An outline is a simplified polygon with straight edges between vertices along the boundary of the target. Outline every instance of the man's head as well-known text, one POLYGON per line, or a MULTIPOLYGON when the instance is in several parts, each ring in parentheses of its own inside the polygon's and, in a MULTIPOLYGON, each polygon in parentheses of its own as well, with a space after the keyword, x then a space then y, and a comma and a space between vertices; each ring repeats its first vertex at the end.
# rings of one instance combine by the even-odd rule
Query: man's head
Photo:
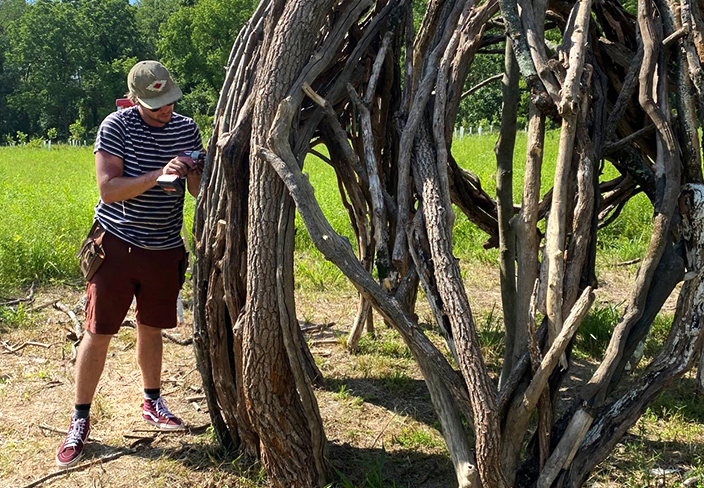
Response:
POLYGON ((148 60, 139 62, 130 70, 127 80, 129 89, 128 96, 134 102, 139 104, 143 110, 139 110, 146 119, 151 119, 159 124, 165 124, 170 120, 173 110, 173 104, 182 97, 182 92, 172 79, 168 70, 158 61, 148 60))

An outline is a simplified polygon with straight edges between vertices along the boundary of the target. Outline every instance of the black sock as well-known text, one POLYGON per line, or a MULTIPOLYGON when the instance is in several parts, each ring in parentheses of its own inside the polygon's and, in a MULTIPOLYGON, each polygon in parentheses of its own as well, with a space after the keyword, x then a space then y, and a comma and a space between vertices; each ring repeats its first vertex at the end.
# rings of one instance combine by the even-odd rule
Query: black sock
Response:
POLYGON ((73 413, 73 418, 78 419, 84 418, 88 418, 91 406, 90 402, 87 404, 75 404, 74 415, 73 413))
POLYGON ((150 389, 145 387, 144 392, 144 398, 146 399, 157 400, 160 396, 160 388, 154 388, 150 389))

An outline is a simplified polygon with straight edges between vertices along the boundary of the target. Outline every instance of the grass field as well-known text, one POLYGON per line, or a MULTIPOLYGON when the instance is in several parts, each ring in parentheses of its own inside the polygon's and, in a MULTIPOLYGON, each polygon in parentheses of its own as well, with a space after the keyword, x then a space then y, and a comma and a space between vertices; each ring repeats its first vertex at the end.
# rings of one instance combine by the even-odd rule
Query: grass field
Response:
MULTIPOLYGON (((34 282, 40 284, 80 282, 75 254, 90 225, 94 206, 98 199, 91 147, 54 146, 54 150, 0 147, 0 279, 0 294, 15 291, 34 282)), ((638 195, 627 207, 616 223, 600 232, 599 239, 603 259, 610 261, 625 261, 641 256, 650 236, 651 207, 644 195, 638 195)), ((309 174, 324 212, 336 230, 354 241, 346 212, 340 201, 333 170, 315 157, 307 159, 305 171, 309 174)), ((490 196, 495 194, 495 158, 493 152, 496 134, 467 137, 453 145, 453 153, 461 165, 477 174, 490 196)), ((488 263, 497 262, 497 250, 485 250, 481 247, 487 236, 458 212, 455 230, 455 253, 460 258, 488 263)), ((542 174, 542 193, 552 186, 558 134, 550 131, 546 139, 545 164, 542 174)), ((520 203, 526 140, 523 132, 518 135, 514 176, 514 202, 520 203)), ((305 256, 318 256, 302 224, 298 219, 297 248, 305 256)), ((186 204, 186 223, 190 230, 195 200, 189 197, 186 204)), ((607 177, 614 177, 615 171, 607 165, 605 172, 607 177)))

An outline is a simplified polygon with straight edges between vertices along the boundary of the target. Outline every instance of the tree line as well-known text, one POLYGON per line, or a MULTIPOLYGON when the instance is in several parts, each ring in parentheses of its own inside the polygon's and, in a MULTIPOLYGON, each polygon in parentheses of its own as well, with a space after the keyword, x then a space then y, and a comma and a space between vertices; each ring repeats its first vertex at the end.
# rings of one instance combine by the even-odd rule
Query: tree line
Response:
MULTIPOLYGON (((115 99, 124 95, 126 75, 133 64, 139 59, 158 59, 168 66, 185 95, 177 107, 178 112, 193 117, 208 134, 218 95, 225 78, 225 68, 232 43, 258 3, 254 0, 139 0, 132 4, 126 0, 0 0, 0 144, 24 143, 31 138, 67 140, 92 139, 99 124, 105 116, 115 109, 115 99)), ((498 79, 476 91, 470 90, 503 70, 503 56, 489 46, 477 58, 483 68, 468 76, 465 85, 467 94, 459 108, 458 124, 466 127, 499 123, 502 94, 498 79)), ((414 7, 420 20, 427 4, 426 0, 415 0, 414 7)), ((527 95, 519 116, 525 121, 527 95)))
POLYGON ((0 140, 3 144, 23 142, 29 138, 55 138, 59 140, 92 138, 98 125, 106 115, 115 110, 115 99, 125 95, 126 75, 135 62, 141 59, 160 59, 170 70, 185 93, 176 110, 195 119, 207 130, 225 73, 231 43, 257 3, 252 0, 140 0, 133 4, 126 0, 0 0, 0 140))

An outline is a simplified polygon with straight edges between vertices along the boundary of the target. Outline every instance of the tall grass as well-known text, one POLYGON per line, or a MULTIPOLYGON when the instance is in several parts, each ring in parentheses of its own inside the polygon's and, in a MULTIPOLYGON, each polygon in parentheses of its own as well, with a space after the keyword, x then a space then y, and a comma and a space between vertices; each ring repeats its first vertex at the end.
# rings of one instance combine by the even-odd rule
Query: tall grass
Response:
MULTIPOLYGON (((53 150, 10 147, 0 147, 0 291, 16 290, 34 281, 39 283, 64 282, 80 283, 75 254, 90 225, 94 206, 98 198, 91 147, 55 146, 53 150)), ((617 222, 599 232, 599 246, 606 261, 626 261, 642 255, 650 237, 652 210, 646 197, 641 195, 629 202, 617 222)), ((334 171, 320 159, 310 155, 303 170, 308 174, 324 213, 335 230, 356 245, 347 212, 341 201, 334 171)), ((479 175, 486 193, 495 196, 496 180, 496 164, 493 150, 497 137, 495 133, 481 136, 468 136, 454 142, 452 152, 459 164, 479 175)), ((454 232, 455 255, 485 264, 497 263, 497 250, 485 250, 482 245, 488 237, 456 209, 457 216, 454 232)), ((301 220, 297 215, 296 247, 300 251, 298 269, 315 286, 330 277, 336 280, 341 277, 329 269, 311 263, 322 257, 315 249, 301 220)), ((552 185, 559 132, 547 132, 541 181, 541 193, 545 193, 552 185)), ((516 144, 513 179, 515 203, 520 204, 525 162, 526 134, 519 131, 516 144)), ((187 196, 185 221, 190 232, 195 201, 187 196)), ((604 178, 612 178, 617 172, 607 164, 604 178)))
POLYGON ((78 271, 74 256, 78 246, 90 227, 93 212, 91 202, 97 202, 97 192, 90 148, 65 147, 59 150, 0 148, 0 277, 0 290, 26 285, 30 281, 45 283, 57 280, 63 281, 78 279, 78 271))
MULTIPOLYGON (((91 225, 95 206, 98 200, 92 149, 87 147, 55 146, 51 151, 41 148, 0 147, 0 291, 4 294, 14 293, 33 282, 40 284, 59 283, 82 283, 75 255, 91 225)), ((188 199, 186 221, 190 227, 193 214, 193 199, 188 199)))

